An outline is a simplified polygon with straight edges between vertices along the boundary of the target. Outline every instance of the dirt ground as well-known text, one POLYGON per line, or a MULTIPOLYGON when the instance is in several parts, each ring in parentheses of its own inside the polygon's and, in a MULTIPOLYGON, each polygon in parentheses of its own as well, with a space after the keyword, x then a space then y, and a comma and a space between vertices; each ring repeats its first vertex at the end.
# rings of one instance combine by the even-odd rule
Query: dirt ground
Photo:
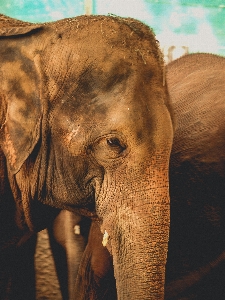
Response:
POLYGON ((62 300, 62 298, 57 277, 54 263, 49 244, 48 235, 46 229, 38 233, 38 238, 35 257, 36 275, 36 300, 62 300))

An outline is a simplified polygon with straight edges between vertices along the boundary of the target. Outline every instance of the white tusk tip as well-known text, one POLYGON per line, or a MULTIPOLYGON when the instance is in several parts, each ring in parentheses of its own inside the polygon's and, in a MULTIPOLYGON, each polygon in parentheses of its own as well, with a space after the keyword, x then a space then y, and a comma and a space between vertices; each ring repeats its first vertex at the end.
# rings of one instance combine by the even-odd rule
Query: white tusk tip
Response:
POLYGON ((102 245, 105 247, 107 245, 109 237, 109 235, 105 229, 105 231, 103 236, 102 245))
POLYGON ((80 235, 80 225, 75 225, 74 228, 74 234, 79 235, 80 235))

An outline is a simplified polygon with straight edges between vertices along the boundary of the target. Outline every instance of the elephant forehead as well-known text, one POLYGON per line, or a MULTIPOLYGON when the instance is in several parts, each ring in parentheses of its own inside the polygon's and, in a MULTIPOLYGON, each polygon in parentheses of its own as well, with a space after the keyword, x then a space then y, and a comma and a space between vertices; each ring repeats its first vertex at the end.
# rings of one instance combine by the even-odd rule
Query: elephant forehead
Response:
MULTIPOLYGON (((129 62, 121 60, 120 62, 106 61, 106 70, 100 65, 92 65, 84 66, 77 79, 64 81, 63 85, 61 97, 56 98, 53 104, 52 116, 51 120, 56 124, 62 124, 64 128, 68 127, 67 120, 72 123, 87 124, 88 127, 104 122, 113 127, 119 124, 124 127, 128 120, 138 121, 139 126, 150 126, 152 122, 152 116, 156 117, 165 107, 163 106, 165 99, 164 88, 162 83, 149 66, 145 65, 139 71, 136 66, 132 66, 129 62), (85 120, 77 122, 77 116, 83 116, 85 120), (147 120, 149 124, 146 124, 147 120)), ((75 129, 74 133, 79 131, 75 129)), ((75 73, 71 74, 71 78, 75 73)), ((67 138, 70 140, 70 136, 67 138)))
POLYGON ((158 62, 154 59, 152 54, 133 45, 133 48, 124 48, 119 45, 115 47, 104 41, 98 41, 97 46, 95 40, 94 42, 92 37, 90 40, 82 41, 75 46, 71 46, 71 50, 70 55, 66 56, 69 60, 65 62, 70 65, 70 71, 74 72, 80 80, 91 73, 87 72, 91 69, 93 79, 100 79, 107 84, 112 78, 114 82, 115 75, 117 81, 122 75, 124 79, 129 76, 132 71, 140 74, 144 70, 157 75, 157 76, 161 75, 161 70, 159 67, 158 62))
POLYGON ((136 34, 143 31, 130 28, 125 22, 106 18, 77 18, 56 23, 56 31, 61 38, 51 40, 49 46, 45 48, 45 52, 43 56, 45 67, 49 81, 49 88, 54 97, 65 91, 61 87, 63 83, 67 90, 79 84, 80 93, 87 93, 97 86, 103 88, 109 89, 114 83, 122 80, 129 76, 131 70, 141 73, 141 70, 148 69, 148 73, 157 77, 162 81, 162 61, 154 36, 151 31, 143 26, 145 33, 136 34))
POLYGON ((119 46, 124 49, 134 48, 147 51, 145 52, 150 52, 157 60, 162 62, 162 57, 157 44, 154 34, 149 27, 138 21, 133 19, 129 19, 107 16, 82 16, 74 18, 61 20, 51 25, 57 31, 63 39, 71 40, 75 43, 82 40, 84 44, 88 42, 88 44, 93 43, 95 49, 100 44, 104 43, 106 45, 110 48, 118 48, 119 46))
MULTIPOLYGON (((76 65, 72 60, 67 64, 71 66, 67 73, 60 70, 57 72, 52 72, 49 76, 49 89, 54 95, 53 101, 57 102, 58 101, 69 102, 68 106, 73 106, 74 109, 78 109, 78 107, 84 106, 88 103, 99 102, 100 96, 112 92, 117 98, 124 94, 127 87, 130 89, 130 93, 134 93, 134 91, 139 85, 139 94, 143 92, 140 86, 144 84, 150 88, 154 85, 158 85, 159 89, 163 90, 162 82, 157 70, 148 65, 144 65, 143 61, 141 66, 134 65, 130 60, 126 59, 118 53, 118 57, 104 55, 99 63, 94 60, 93 57, 89 59, 87 54, 87 59, 79 60, 76 65), (81 64, 83 60, 85 63, 81 64)), ((108 99, 103 99, 106 104, 108 99)))
POLYGON ((107 57, 103 57, 101 62, 97 65, 89 64, 83 69, 79 75, 76 89, 76 93, 83 94, 88 94, 95 91, 100 90, 103 92, 111 90, 114 86, 120 83, 128 78, 131 73, 131 68, 128 62, 121 60, 117 59, 116 61, 112 61, 111 59, 107 59, 107 57))

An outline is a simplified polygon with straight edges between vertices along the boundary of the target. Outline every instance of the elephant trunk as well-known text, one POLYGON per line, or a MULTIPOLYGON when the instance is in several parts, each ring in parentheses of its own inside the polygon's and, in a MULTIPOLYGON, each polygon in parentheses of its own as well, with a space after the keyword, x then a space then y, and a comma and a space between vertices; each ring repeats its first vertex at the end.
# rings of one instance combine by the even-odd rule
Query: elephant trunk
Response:
POLYGON ((131 300, 138 299, 164 299, 164 282, 168 237, 168 224, 165 224, 165 220, 169 218, 165 214, 164 221, 159 220, 168 209, 165 207, 152 208, 151 221, 149 216, 141 216, 141 220, 138 220, 138 214, 133 213, 128 216, 128 223, 122 220, 119 222, 117 231, 121 233, 117 233, 117 240, 112 240, 112 251, 114 267, 114 271, 116 279, 118 299, 127 299, 131 300), (155 221, 155 225, 151 223, 155 221), (124 232, 124 228, 126 228, 126 232, 124 232))
MULTIPOLYGON (((124 190, 124 177, 120 173, 121 184, 116 184, 113 189, 114 199, 108 199, 113 206, 109 205, 112 213, 110 212, 103 217, 102 232, 107 231, 109 235, 109 239, 108 248, 113 255, 114 272, 116 280, 118 300, 122 300, 153 299, 151 300, 164 299, 165 267, 166 263, 169 232, 169 202, 168 179, 168 170, 159 164, 157 168, 153 168, 153 161, 148 169, 145 168, 145 172, 140 172, 136 179, 131 178, 129 190, 124 190), (117 199, 114 198, 117 194, 117 199)), ((134 174, 134 170, 129 170, 126 174, 134 174)))

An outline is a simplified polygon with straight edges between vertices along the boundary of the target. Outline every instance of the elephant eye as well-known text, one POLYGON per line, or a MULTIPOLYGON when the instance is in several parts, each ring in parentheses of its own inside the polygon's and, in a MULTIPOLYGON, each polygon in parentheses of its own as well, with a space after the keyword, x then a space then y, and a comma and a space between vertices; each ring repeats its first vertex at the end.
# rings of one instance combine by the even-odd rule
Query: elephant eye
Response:
POLYGON ((95 156, 97 160, 104 161, 118 158, 122 156, 123 156, 124 151, 127 147, 126 146, 118 137, 110 136, 105 136, 107 137, 102 137, 96 140, 93 144, 91 148, 92 148, 92 152, 94 156, 95 156))
POLYGON ((120 154, 124 149, 125 151, 126 147, 122 145, 119 139, 117 138, 109 138, 106 140, 109 147, 117 149, 117 150, 120 154))

